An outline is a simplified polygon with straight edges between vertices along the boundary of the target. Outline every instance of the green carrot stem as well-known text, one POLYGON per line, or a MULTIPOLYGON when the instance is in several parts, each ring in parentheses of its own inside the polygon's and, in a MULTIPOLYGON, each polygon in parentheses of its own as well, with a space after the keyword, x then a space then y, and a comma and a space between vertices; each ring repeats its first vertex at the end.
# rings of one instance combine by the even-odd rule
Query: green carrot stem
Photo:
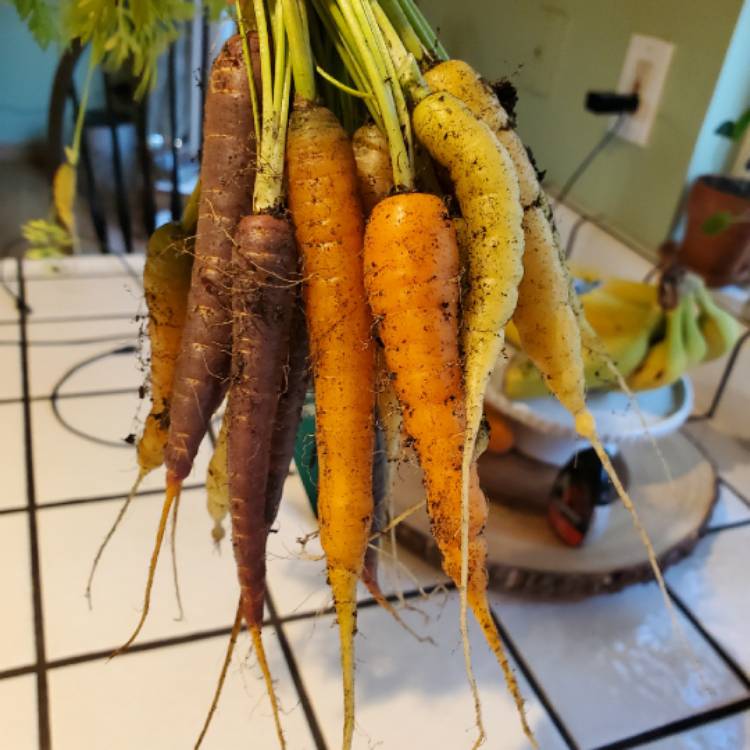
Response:
POLYGON ((333 42, 337 53, 352 79, 356 88, 370 94, 370 98, 364 100, 370 114, 381 130, 385 130, 380 112, 375 101, 369 81, 361 64, 356 55, 356 44, 353 39, 346 22, 338 7, 333 2, 322 0, 312 0, 318 15, 326 29, 328 36, 333 42))
MULTIPOLYGON (((374 7, 379 7, 377 3, 372 0, 365 0, 362 5, 367 21, 371 30, 372 37, 377 49, 377 53, 384 63, 386 76, 392 90, 403 137, 406 145, 410 163, 414 163, 414 154, 411 121, 404 94, 399 81, 397 71, 374 12, 374 7)), ((383 18, 386 23, 387 18, 383 18)))
POLYGON ((421 63, 425 55, 425 48, 406 15, 398 0, 380 0, 373 3, 373 9, 378 15, 378 11, 384 12, 387 16, 394 29, 408 51, 412 53, 417 61, 421 63))
POLYGON ((349 28, 356 46, 356 54, 366 72, 383 121, 383 129, 388 141, 394 177, 394 183, 399 189, 408 190, 413 189, 414 179, 412 167, 401 130, 401 126, 392 91, 386 78, 381 75, 380 68, 385 66, 383 61, 378 62, 373 51, 373 43, 371 38, 372 30, 359 0, 338 0, 339 6, 349 28))
POLYGON ((292 67, 296 92, 301 96, 310 101, 314 101, 316 97, 316 87, 313 64, 313 56, 310 42, 310 38, 304 6, 296 0, 282 0, 285 14, 285 23, 289 41, 292 67))
POLYGON ((413 55, 408 52, 398 34, 383 11, 375 3, 373 7, 382 33, 384 37, 398 75, 402 90, 408 92, 410 98, 415 104, 431 92, 413 55))
POLYGON ((276 71, 273 70, 271 55, 271 42, 264 0, 254 0, 261 67, 262 91, 262 112, 260 137, 257 149, 258 159, 253 201, 253 212, 258 213, 274 210, 281 205, 283 194, 283 148, 278 145, 286 142, 286 130, 281 128, 284 109, 289 104, 284 102, 284 90, 289 91, 286 68, 289 64, 285 41, 283 9, 280 3, 276 6, 273 22, 273 30, 277 37, 276 71))
POLYGON ((256 25, 258 34, 261 71, 261 79, 262 87, 261 100, 263 105, 264 115, 264 121, 273 115, 270 111, 266 116, 265 110, 270 110, 273 99, 273 85, 270 43, 266 14, 263 0, 253 0, 256 19, 256 25))
POLYGON ((256 135, 260 132, 260 110, 258 104, 258 98, 255 86, 255 80, 253 70, 252 60, 247 40, 247 29, 244 17, 244 13, 241 0, 236 0, 236 7, 238 27, 241 35, 243 54, 246 70, 251 101, 254 131, 256 135))
POLYGON ((285 31, 284 6, 281 2, 276 2, 273 9, 272 28, 272 32, 274 47, 274 80, 273 87, 274 93, 273 110, 275 117, 278 117, 281 110, 281 98, 283 94, 285 73, 285 68, 287 40, 285 31))
POLYGON ((350 87, 337 79, 323 69, 320 65, 316 65, 315 69, 320 76, 337 88, 346 93, 352 96, 363 99, 371 98, 372 94, 367 92, 363 92, 355 88, 350 87))
POLYGON ((291 58, 288 53, 285 56, 282 95, 279 116, 278 131, 279 135, 275 140, 274 164, 277 165, 280 176, 280 180, 283 180, 283 169, 286 144, 286 135, 289 117, 291 96, 292 70, 291 58))
POLYGON ((397 0, 415 32, 419 37, 425 47, 434 58, 441 60, 446 60, 450 57, 427 20, 413 0, 397 0))

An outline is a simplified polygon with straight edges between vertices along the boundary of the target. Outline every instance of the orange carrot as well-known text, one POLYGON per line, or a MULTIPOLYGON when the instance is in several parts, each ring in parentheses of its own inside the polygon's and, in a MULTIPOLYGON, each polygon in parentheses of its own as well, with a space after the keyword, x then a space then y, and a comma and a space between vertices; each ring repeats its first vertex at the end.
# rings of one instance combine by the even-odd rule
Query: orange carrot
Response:
POLYGON ((329 110, 298 97, 290 122, 286 157, 289 177, 288 195, 304 270, 304 290, 316 400, 316 437, 319 466, 318 502, 322 545, 327 558, 327 569, 339 622, 344 694, 344 747, 351 747, 354 724, 354 676, 353 639, 356 627, 356 585, 361 574, 370 531, 373 510, 372 469, 374 434, 374 348, 370 337, 371 317, 365 300, 361 257, 364 228, 352 147, 346 133, 329 110))
MULTIPOLYGON (((412 438, 422 467, 433 534, 443 557, 443 569, 458 584, 461 579, 461 542, 462 466, 466 425, 465 396, 458 342, 459 259, 455 230, 442 201, 433 195, 411 193, 390 197, 375 207, 367 226, 364 251, 365 283, 372 311, 378 319, 386 360, 402 408, 405 430, 412 438)), ((470 470, 468 575, 467 594, 469 604, 503 670, 510 689, 520 708, 522 701, 487 602, 486 543, 482 535, 488 512, 486 499, 479 488, 475 463, 470 470)), ((478 720, 480 715, 476 686, 472 683, 478 720)), ((484 733, 480 723, 480 742, 484 733)))

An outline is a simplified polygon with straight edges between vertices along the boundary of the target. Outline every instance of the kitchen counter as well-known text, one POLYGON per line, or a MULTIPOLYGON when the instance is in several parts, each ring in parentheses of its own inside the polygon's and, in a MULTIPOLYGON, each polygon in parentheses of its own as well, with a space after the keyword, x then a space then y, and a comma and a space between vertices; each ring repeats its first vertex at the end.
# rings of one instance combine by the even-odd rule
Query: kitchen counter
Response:
MULTIPOLYGON (((0 745, 15 750, 119 750, 192 747, 210 702, 239 596, 230 542, 213 548, 203 486, 212 444, 206 439, 182 498, 176 544, 185 616, 178 621, 167 549, 158 570, 151 613, 134 649, 109 663, 105 657, 124 640, 136 623, 164 480, 163 471, 147 478, 100 564, 90 610, 83 595, 91 560, 136 475, 135 453, 123 439, 136 432, 145 412, 137 391, 144 377, 135 351, 144 311, 140 281, 142 258, 96 257, 50 263, 3 261, 0 300, 0 435, 4 489, 0 499, 0 572, 3 596, 3 637, 0 642, 0 745)), ((493 594, 492 602, 512 656, 533 728, 543 749, 739 750, 750 747, 750 600, 746 574, 750 561, 750 424, 747 417, 750 351, 744 353, 715 418, 692 423, 686 428, 714 460, 720 473, 719 499, 707 532, 692 556, 667 571, 667 582, 690 649, 677 638, 654 583, 574 603, 537 602, 493 594)), ((385 593, 405 592, 409 607, 401 612, 412 628, 436 643, 418 643, 361 591, 357 661, 357 748, 470 749, 476 733, 459 638, 457 594, 444 586, 444 576, 403 550, 395 557, 387 548, 380 557, 385 593)), ((316 525, 297 475, 289 475, 279 520, 269 542, 267 623, 263 631, 281 703, 289 750, 338 747, 341 723, 338 640, 316 539, 302 549, 298 541, 316 525)), ((221 749, 278 747, 258 667, 244 637, 240 641, 219 708, 203 747, 221 749)), ((518 750, 527 747, 499 669, 475 627, 470 635, 488 736, 487 749, 518 750)), ((641 278, 649 264, 590 224, 578 231, 574 259, 625 276, 641 278)), ((721 361, 695 371, 696 413, 705 411, 722 368, 721 361)), ((565 211, 559 223, 565 237, 575 218, 565 211)))

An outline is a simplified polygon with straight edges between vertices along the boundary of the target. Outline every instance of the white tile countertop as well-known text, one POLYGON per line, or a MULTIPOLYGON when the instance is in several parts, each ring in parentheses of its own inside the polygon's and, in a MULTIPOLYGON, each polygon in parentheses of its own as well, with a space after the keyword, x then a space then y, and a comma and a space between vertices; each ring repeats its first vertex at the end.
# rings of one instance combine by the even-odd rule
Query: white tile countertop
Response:
MULTIPOLYGON (((182 499, 177 545, 185 618, 178 621, 167 552, 157 572, 151 615, 134 649, 111 662, 105 658, 129 634, 139 614, 147 562, 160 509, 164 477, 158 471, 147 480, 103 558, 90 610, 83 594, 91 559, 136 475, 135 452, 123 439, 138 429, 140 370, 136 353, 142 314, 141 257, 80 257, 59 263, 2 261, 0 301, 0 451, 4 484, 0 499, 0 589, 4 598, 0 650, 0 747, 12 750, 150 750, 192 747, 208 709, 239 595, 230 543, 217 552, 212 545, 203 485, 212 443, 206 438, 182 499)), ((750 347, 741 355, 721 405, 711 419, 693 421, 685 428, 712 458, 720 473, 718 502, 705 534, 692 555, 668 570, 666 579, 689 648, 676 637, 655 584, 636 585, 621 592, 571 603, 534 601, 495 594, 490 597, 525 697, 531 724, 544 750, 750 750, 750 612, 747 569, 750 564, 750 430, 745 403, 750 396, 750 347)), ((470 749, 475 735, 459 635, 457 596, 440 572, 403 550, 395 563, 387 548, 380 557, 384 592, 404 591, 410 606, 402 612, 410 626, 436 643, 419 643, 371 601, 363 588, 357 638, 357 748, 470 749)), ((290 474, 276 530, 269 539, 266 645, 281 704, 289 750, 335 750, 342 720, 337 634, 316 539, 302 551, 297 540, 316 526, 300 480, 290 474)), ((207 750, 278 747, 272 719, 255 659, 242 636, 217 714, 203 746, 207 750)), ((476 628, 470 632, 490 749, 528 749, 498 667, 476 628)), ((575 230, 574 262, 624 277, 643 278, 650 264, 590 223, 575 230)), ((719 362, 695 370, 696 415, 706 411, 725 363, 719 362)), ((565 239, 577 218, 563 208, 559 221, 565 239)))

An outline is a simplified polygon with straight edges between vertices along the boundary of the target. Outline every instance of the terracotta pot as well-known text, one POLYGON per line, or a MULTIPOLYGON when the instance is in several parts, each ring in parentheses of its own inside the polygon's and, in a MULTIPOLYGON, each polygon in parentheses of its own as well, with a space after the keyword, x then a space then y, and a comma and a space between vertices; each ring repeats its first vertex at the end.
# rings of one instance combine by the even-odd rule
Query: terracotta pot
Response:
POLYGON ((728 213, 734 216, 744 216, 750 219, 750 179, 745 179, 708 175, 698 179, 691 188, 687 204, 687 226, 685 236, 677 251, 680 262, 703 277, 709 286, 715 287, 733 283, 741 283, 750 280, 750 220, 734 223, 716 234, 705 233, 704 225, 707 220, 718 213, 728 213))

